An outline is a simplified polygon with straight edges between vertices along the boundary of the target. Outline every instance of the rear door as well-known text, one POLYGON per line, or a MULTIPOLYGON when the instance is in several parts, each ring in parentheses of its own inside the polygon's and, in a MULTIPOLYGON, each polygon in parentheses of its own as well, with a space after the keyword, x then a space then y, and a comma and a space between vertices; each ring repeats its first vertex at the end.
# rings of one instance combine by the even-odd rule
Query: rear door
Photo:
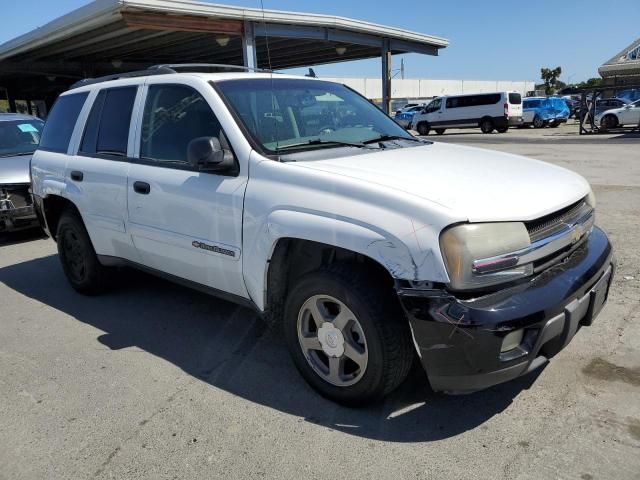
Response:
POLYGON ((522 117, 523 115, 522 97, 520 93, 516 92, 510 92, 506 94, 508 106, 508 111, 509 117, 522 117))
POLYGON ((132 141, 131 120, 139 88, 137 84, 93 90, 88 101, 91 105, 75 154, 70 156, 67 165, 66 174, 69 196, 79 209, 95 249, 99 255, 111 256, 135 260, 136 254, 132 241, 125 228, 127 175, 129 167, 130 137, 132 141))
POLYGON ((219 173, 198 171, 187 162, 187 147, 190 141, 199 137, 218 137, 223 147, 230 148, 217 116, 212 107, 213 102, 218 109, 224 108, 210 86, 193 81, 191 85, 164 83, 156 78, 148 80, 140 123, 136 136, 136 153, 129 174, 127 190, 129 219, 128 227, 143 264, 156 270, 244 298, 248 296, 243 282, 241 257, 243 200, 247 180, 246 171, 219 173))

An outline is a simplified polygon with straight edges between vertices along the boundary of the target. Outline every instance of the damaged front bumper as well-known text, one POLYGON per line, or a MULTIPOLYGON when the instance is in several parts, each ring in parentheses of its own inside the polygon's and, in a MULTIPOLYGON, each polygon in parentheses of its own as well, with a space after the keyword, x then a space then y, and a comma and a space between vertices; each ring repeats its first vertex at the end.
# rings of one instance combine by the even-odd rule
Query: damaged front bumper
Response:
POLYGON ((39 223, 32 201, 28 186, 15 186, 0 186, 0 232, 10 232, 37 227, 39 223))
POLYGON ((410 322, 417 349, 433 390, 457 393, 468 393, 510 380, 530 372, 541 366, 568 344, 579 329, 592 323, 606 301, 615 266, 611 244, 603 231, 595 227, 587 240, 562 262, 540 273, 528 281, 500 291, 472 299, 462 299, 445 290, 420 290, 397 287, 398 296, 410 322), (513 332, 521 339, 518 345, 505 351, 505 337, 513 332))

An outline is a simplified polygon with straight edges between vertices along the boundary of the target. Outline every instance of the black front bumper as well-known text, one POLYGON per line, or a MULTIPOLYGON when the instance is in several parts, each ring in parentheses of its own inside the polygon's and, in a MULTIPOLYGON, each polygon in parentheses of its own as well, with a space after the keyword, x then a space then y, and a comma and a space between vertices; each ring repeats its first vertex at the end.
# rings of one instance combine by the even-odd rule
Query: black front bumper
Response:
POLYGON ((11 232, 39 226, 39 222, 35 212, 33 206, 24 206, 24 207, 0 209, 0 232, 11 232))
POLYGON ((615 266, 611 244, 602 229, 594 228, 587 240, 562 262, 538 274, 525 283, 474 299, 460 299, 445 290, 416 290, 397 287, 397 293, 410 322, 418 351, 432 387, 435 391, 468 392, 478 390, 519 377, 539 367, 568 344, 580 327, 590 325, 606 301, 615 266), (501 354, 502 341, 506 335, 517 329, 524 329, 524 337, 520 347, 501 354))

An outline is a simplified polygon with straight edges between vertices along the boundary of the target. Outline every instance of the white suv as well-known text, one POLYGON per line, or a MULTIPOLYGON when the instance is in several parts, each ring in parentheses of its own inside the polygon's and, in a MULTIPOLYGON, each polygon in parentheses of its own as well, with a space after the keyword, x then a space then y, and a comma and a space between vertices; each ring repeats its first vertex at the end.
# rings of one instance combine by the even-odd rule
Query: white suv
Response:
POLYGON ((52 110, 32 162, 33 194, 42 223, 57 243, 62 266, 73 288, 88 295, 101 291, 116 268, 131 265, 252 308, 280 326, 296 366, 307 381, 323 395, 344 404, 359 405, 384 397, 404 380, 417 354, 435 391, 470 392, 512 379, 539 367, 569 342, 580 326, 590 324, 605 302, 613 271, 612 249, 606 235, 594 225, 594 199, 587 181, 571 171, 530 159, 495 152, 429 142, 414 138, 359 94, 340 84, 314 79, 264 73, 233 72, 201 73, 166 66, 135 74, 87 81, 61 95, 52 110))

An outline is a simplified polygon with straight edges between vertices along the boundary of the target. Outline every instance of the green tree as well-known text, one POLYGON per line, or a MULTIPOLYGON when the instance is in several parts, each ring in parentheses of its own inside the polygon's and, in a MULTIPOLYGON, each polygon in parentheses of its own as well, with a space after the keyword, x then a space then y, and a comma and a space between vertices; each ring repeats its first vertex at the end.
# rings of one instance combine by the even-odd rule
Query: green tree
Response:
POLYGON ((554 69, 545 68, 541 68, 541 78, 544 82, 545 88, 545 92, 548 96, 554 93, 554 92, 558 77, 562 74, 562 70, 559 66, 554 69))
POLYGON ((578 84, 577 87, 579 88, 600 87, 602 83, 602 79, 600 78, 589 78, 586 82, 584 81, 578 84))

